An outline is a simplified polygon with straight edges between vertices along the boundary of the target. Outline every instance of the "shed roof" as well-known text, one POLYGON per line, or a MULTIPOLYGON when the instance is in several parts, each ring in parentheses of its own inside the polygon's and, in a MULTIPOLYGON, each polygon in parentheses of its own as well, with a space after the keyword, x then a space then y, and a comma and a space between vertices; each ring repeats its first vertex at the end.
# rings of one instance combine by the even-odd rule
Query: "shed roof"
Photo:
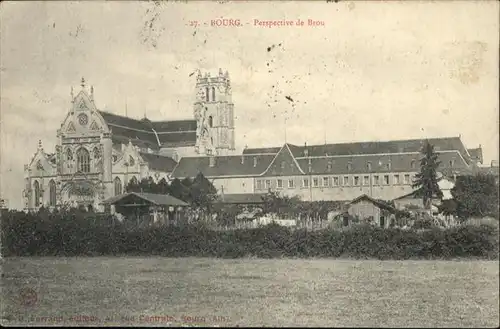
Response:
POLYGON ((141 193, 131 192, 112 197, 104 201, 103 200, 103 204, 116 204, 121 201, 131 196, 137 197, 153 205, 162 206, 187 206, 188 204, 183 201, 169 195, 163 194, 141 193))

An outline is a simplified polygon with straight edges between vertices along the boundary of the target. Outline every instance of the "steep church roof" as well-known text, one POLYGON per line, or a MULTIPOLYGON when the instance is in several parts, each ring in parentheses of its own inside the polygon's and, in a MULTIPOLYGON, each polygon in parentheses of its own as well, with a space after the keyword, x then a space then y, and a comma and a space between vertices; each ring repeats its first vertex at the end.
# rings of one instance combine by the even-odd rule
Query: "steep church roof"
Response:
POLYGON ((196 130, 197 124, 196 120, 159 121, 155 122, 145 119, 138 120, 104 111, 98 111, 112 131, 112 139, 118 142, 128 142, 129 139, 135 145, 156 149, 163 147, 194 146, 196 142, 196 130))
POLYGON ((175 167, 176 167, 177 163, 175 160, 170 157, 158 155, 157 154, 143 153, 141 152, 139 153, 143 160, 147 162, 150 170, 158 170, 164 172, 172 172, 175 167))

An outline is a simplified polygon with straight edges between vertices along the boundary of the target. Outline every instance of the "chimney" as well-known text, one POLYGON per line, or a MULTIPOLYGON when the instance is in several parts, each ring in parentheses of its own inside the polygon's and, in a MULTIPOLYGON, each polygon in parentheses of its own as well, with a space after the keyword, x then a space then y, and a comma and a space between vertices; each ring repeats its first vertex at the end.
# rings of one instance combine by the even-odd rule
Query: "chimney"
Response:
POLYGON ((254 156, 253 161, 253 166, 256 167, 257 165, 257 158, 258 157, 254 156))
POLYGON ((214 167, 215 165, 215 158, 214 156, 210 156, 209 159, 209 165, 210 167, 214 167))
POLYGON ((306 157, 310 156, 308 154, 307 144, 305 141, 304 146, 304 156, 306 157))

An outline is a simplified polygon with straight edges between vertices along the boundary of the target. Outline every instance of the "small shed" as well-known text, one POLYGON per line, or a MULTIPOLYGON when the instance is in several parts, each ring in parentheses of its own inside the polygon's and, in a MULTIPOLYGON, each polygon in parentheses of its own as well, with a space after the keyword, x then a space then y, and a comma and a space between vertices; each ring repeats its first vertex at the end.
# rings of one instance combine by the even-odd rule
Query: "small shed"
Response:
MULTIPOLYGON (((347 206, 347 214, 351 216, 351 217, 355 217, 362 221, 370 220, 374 224, 378 226, 386 228, 389 227, 390 223, 395 220, 395 215, 397 211, 394 207, 382 201, 374 199, 366 194, 364 194, 352 200, 347 206)), ((346 224, 344 218, 344 225, 346 224)))
POLYGON ((113 205, 116 212, 128 217, 135 217, 139 225, 140 222, 159 223, 165 223, 168 221, 178 220, 180 215, 184 212, 188 204, 183 201, 169 195, 163 194, 142 193, 134 192, 129 192, 108 199, 102 202, 105 205, 113 205))

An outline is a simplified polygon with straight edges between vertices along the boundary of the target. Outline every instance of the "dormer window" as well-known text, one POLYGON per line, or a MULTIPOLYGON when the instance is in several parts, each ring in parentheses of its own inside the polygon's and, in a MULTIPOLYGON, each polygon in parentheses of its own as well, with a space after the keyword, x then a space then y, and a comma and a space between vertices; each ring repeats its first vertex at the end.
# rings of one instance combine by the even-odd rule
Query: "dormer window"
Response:
POLYGON ((281 164, 281 169, 285 169, 286 162, 284 161, 282 161, 281 164))
POLYGON ((214 167, 215 165, 215 159, 212 155, 209 159, 209 165, 210 167, 214 167))
POLYGON ((253 166, 256 167, 257 165, 257 157, 254 157, 253 160, 253 166))
POLYGON ((412 160, 411 163, 411 169, 415 169, 416 165, 416 160, 412 160))
POLYGON ((352 170, 352 164, 350 161, 347 165, 347 170, 350 171, 352 170))
POLYGON ((329 173, 332 169, 332 163, 330 159, 327 164, 327 170, 329 173))
POLYGON ((369 162, 367 164, 367 168, 370 172, 372 169, 372 164, 373 163, 369 162))
POLYGON ((244 161, 245 157, 243 156, 241 156, 241 164, 244 164, 244 161))

